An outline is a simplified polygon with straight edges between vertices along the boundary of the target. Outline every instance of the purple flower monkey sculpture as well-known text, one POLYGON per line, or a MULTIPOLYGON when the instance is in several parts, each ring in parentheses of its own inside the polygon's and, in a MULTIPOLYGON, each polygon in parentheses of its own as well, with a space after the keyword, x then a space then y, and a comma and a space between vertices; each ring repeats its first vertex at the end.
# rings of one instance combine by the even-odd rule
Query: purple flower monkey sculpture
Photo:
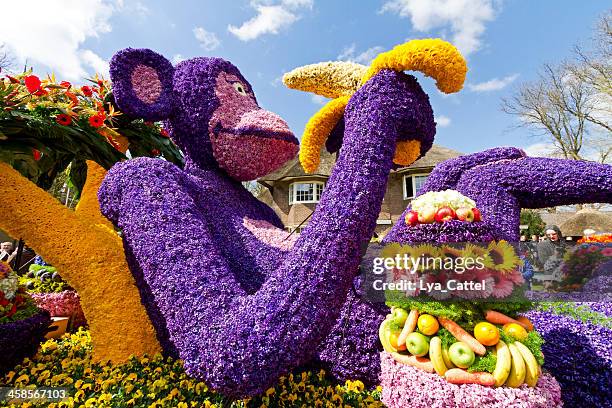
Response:
POLYGON ((276 169, 297 153, 298 143, 283 120, 259 107, 250 85, 233 64, 218 58, 193 58, 173 67, 166 58, 148 49, 124 49, 113 56, 110 69, 116 103, 125 113, 148 120, 165 120, 171 136, 186 156, 185 170, 159 159, 141 158, 117 164, 108 173, 98 193, 102 213, 123 230, 125 253, 164 351, 183 358, 187 372, 204 380, 209 386, 231 396, 255 395, 273 384, 281 374, 316 358, 317 348, 333 328, 356 273, 362 245, 370 239, 382 201, 397 142, 414 141, 421 147, 415 158, 430 148, 436 130, 428 98, 414 77, 388 69, 380 69, 350 98, 344 114, 344 133, 339 158, 311 221, 297 239, 289 239, 275 213, 245 190, 239 181, 254 179, 276 169))

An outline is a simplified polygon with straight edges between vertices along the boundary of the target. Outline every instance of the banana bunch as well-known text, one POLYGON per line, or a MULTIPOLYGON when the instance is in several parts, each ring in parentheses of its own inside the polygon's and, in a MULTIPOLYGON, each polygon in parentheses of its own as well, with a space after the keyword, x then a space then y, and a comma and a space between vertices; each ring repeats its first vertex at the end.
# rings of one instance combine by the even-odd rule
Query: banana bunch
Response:
POLYGON ((383 321, 379 327, 379 338, 384 350, 388 353, 391 353, 399 351, 394 347, 392 346, 389 340, 391 333, 391 328, 390 326, 393 321, 392 315, 388 315, 386 319, 383 321))
POLYGON ((493 376, 495 379, 495 386, 499 387, 503 385, 514 388, 518 387, 524 383, 531 387, 535 387, 537 383, 541 371, 540 367, 531 351, 522 343, 517 341, 508 345, 500 340, 497 344, 495 350, 497 361, 493 376))

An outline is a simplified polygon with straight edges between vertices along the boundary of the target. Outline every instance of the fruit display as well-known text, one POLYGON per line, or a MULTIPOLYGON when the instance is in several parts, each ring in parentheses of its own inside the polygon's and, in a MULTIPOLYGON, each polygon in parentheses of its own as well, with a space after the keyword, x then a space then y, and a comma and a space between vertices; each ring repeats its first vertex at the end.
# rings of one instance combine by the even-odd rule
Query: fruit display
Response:
POLYGON ((405 219, 405 223, 410 226, 414 226, 419 224, 443 223, 455 220, 465 222, 481 222, 482 216, 474 201, 464 196, 456 190, 445 190, 440 192, 429 192, 422 195, 411 202, 411 210, 407 212, 405 219))
POLYGON ((397 363, 410 366, 428 373, 434 373, 452 384, 477 384, 488 387, 504 387, 516 388, 525 384, 530 387, 535 387, 542 372, 543 356, 540 349, 542 342, 530 321, 526 317, 514 318, 498 311, 485 308, 474 307, 469 319, 464 317, 456 321, 444 315, 451 315, 450 308, 448 312, 437 314, 416 309, 407 310, 401 307, 393 306, 392 311, 382 323, 379 332, 380 340, 386 353, 390 354, 397 363))

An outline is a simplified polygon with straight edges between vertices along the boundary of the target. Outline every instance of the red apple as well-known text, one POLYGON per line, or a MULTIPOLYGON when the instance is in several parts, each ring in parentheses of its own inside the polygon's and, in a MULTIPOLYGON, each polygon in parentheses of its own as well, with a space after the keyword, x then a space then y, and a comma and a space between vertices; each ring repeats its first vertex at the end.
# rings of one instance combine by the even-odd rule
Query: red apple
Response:
POLYGON ((458 220, 468 222, 473 222, 475 217, 474 218, 474 213, 471 209, 464 207, 456 209, 456 215, 458 220))
POLYGON ((451 208, 447 206, 445 206, 438 209, 435 215, 435 221, 439 223, 450 221, 456 218, 456 216, 455 211, 451 208))
POLYGON ((406 224, 412 226, 416 225, 419 222, 418 217, 419 217, 417 212, 413 210, 411 210, 406 214, 405 219, 406 224))
POLYGON ((471 209, 474 215, 474 219, 473 220, 474 222, 478 222, 482 219, 480 210, 476 208, 473 208, 471 209))
POLYGON ((418 221, 421 223, 426 223, 428 224, 434 222, 436 213, 436 210, 433 208, 426 208, 418 214, 418 221))

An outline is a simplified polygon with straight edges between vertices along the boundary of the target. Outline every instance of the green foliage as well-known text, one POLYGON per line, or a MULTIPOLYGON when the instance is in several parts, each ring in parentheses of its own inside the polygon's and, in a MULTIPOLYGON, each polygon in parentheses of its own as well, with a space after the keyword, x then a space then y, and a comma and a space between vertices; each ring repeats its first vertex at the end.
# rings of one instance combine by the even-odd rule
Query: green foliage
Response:
POLYGON ((448 349, 452 344, 458 341, 449 331, 444 328, 440 328, 438 332, 436 334, 441 340, 442 348, 448 349))
POLYGON ((573 302, 541 302, 537 304, 537 309, 557 314, 566 315, 586 323, 590 323, 612 329, 612 318, 609 317, 601 313, 594 311, 585 305, 580 305, 573 302))
POLYGON ((541 236, 544 232, 545 224, 538 212, 531 210, 525 210, 521 210, 520 219, 520 224, 529 226, 527 230, 521 230, 521 235, 525 235, 528 239, 533 235, 541 236))
POLYGON ((479 356, 477 355, 475 360, 473 364, 467 368, 468 372, 486 372, 493 373, 497 362, 496 356, 488 349, 487 352, 484 356, 479 356))
MULTIPOLYGON (((38 313, 39 311, 34 302, 31 298, 27 297, 24 303, 19 305, 17 311, 12 315, 10 317, 3 314, 1 310, 0 311, 0 324, 2 324, 22 320, 28 318, 38 313)), ((0 309, 2 308, 0 305, 0 309)))

